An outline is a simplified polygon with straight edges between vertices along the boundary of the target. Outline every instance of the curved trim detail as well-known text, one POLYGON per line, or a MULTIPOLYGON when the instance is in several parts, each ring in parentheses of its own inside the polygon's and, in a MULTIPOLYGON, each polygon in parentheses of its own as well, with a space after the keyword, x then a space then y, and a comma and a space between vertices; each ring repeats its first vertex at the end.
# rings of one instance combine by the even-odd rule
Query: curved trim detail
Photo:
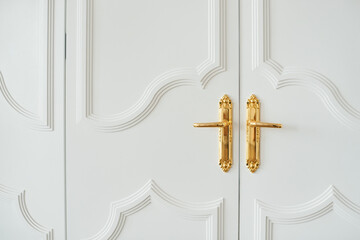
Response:
POLYGON ((47 0, 46 13, 47 11, 46 22, 46 35, 45 37, 47 45, 46 48, 46 61, 47 65, 46 70, 46 87, 44 88, 46 92, 46 100, 42 108, 44 112, 39 114, 38 113, 34 113, 26 109, 19 104, 10 93, 6 85, 3 75, 0 70, 0 90, 5 99, 12 108, 17 112, 32 121, 32 126, 35 130, 44 131, 53 131, 54 127, 53 98, 53 86, 54 82, 53 69, 54 68, 53 63, 54 62, 53 57, 54 48, 53 45, 54 31, 53 27, 54 21, 54 0, 47 0))
POLYGON ((19 205, 19 209, 23 217, 28 224, 35 230, 40 233, 44 235, 44 240, 54 240, 54 233, 53 229, 50 229, 43 226, 34 220, 27 208, 25 198, 25 191, 21 191, 21 192, 11 188, 5 186, 0 184, 0 194, 4 196, 5 197, 12 199, 17 199, 19 205))
POLYGON ((339 216, 355 227, 360 228, 360 206, 357 205, 344 196, 335 186, 331 185, 326 190, 326 191, 314 199, 306 203, 293 206, 277 206, 265 203, 259 200, 255 200, 255 240, 272 240, 273 224, 284 224, 289 225, 306 223, 322 217, 332 211, 333 211, 339 216))
POLYGON ((266 79, 268 79, 274 88, 275 89, 291 86, 300 86, 310 90, 316 94, 321 100, 330 113, 340 122, 344 125, 352 129, 360 130, 360 111, 356 109, 348 103, 334 83, 328 78, 322 74, 313 70, 300 67, 284 67, 279 63, 273 59, 271 59, 270 48, 270 0, 252 0, 252 71, 258 70, 266 79))
POLYGON ((170 208, 174 208, 186 219, 196 221, 206 221, 206 240, 223 240, 223 200, 222 198, 215 201, 200 203, 192 203, 179 200, 171 196, 161 189, 153 180, 149 180, 143 187, 133 194, 126 198, 112 203, 110 207, 110 213, 107 221, 105 225, 98 233, 91 237, 84 239, 85 240, 116 240, 119 236, 126 222, 127 217, 140 211, 150 204, 154 201, 159 201, 170 208))
POLYGON ((119 113, 106 116, 94 113, 93 108, 93 102, 92 51, 93 6, 93 0, 82 0, 78 2, 78 8, 77 65, 77 92, 76 96, 77 108, 77 121, 90 121, 92 126, 101 131, 108 132, 115 132, 127 129, 135 125, 144 119, 155 107, 162 96, 171 89, 181 86, 199 86, 204 88, 209 81, 216 75, 226 70, 225 41, 225 0, 209 0, 208 15, 208 57, 198 66, 194 68, 178 68, 170 70, 153 79, 147 87, 140 98, 135 104, 124 111, 119 113))

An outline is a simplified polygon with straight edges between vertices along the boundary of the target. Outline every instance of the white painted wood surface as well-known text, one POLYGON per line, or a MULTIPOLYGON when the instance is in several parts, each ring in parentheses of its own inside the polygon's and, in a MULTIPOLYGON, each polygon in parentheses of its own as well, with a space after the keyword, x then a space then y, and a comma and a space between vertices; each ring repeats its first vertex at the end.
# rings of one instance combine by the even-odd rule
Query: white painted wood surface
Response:
POLYGON ((61 0, 20 0, 12 1, 0 0, 0 109, 1 113, 0 126, 0 239, 9 240, 42 240, 65 239, 65 213, 64 137, 64 57, 65 3, 61 0))
POLYGON ((86 0, 68 1, 66 12, 63 0, 0 1, 0 109, 2 114, 0 128, 0 239, 13 240, 139 239, 274 240, 302 239, 355 240, 360 239, 360 192, 358 188, 360 116, 359 77, 360 3, 354 0, 339 1, 251 0, 225 0, 162 0, 144 1, 86 0), (234 105, 234 164, 229 173, 223 173, 218 165, 218 131, 214 129, 196 129, 191 126, 195 122, 216 121, 218 116, 218 100, 225 92, 232 98, 234 105), (254 175, 245 167, 245 150, 246 100, 253 92, 261 101, 261 121, 283 123, 283 129, 262 129, 261 134, 261 166, 254 175), (65 14, 67 30, 66 90, 64 84, 65 14))
POLYGON ((245 167, 245 133, 245 115, 241 116, 240 141, 240 239, 270 240, 301 239, 344 239, 355 240, 360 238, 360 192, 358 186, 360 179, 358 172, 360 165, 359 161, 360 98, 358 94, 360 72, 358 54, 360 50, 358 43, 360 39, 360 3, 356 1, 323 1, 255 0, 241 1, 240 10, 240 57, 240 89, 241 103, 240 112, 245 113, 247 98, 254 92, 262 102, 261 121, 278 122, 283 124, 283 129, 263 129, 261 133, 261 166, 255 174, 251 174, 245 167))
POLYGON ((239 160, 238 143, 238 7, 236 1, 212 0, 198 0, 112 1, 81 0, 68 2, 67 11, 68 54, 67 63, 67 159, 68 239, 180 239, 209 240, 236 239, 238 235, 238 164, 236 160, 229 173, 223 173, 218 164, 218 129, 197 129, 192 126, 194 122, 218 121, 218 100, 226 93, 232 98, 234 105, 234 158, 239 160))

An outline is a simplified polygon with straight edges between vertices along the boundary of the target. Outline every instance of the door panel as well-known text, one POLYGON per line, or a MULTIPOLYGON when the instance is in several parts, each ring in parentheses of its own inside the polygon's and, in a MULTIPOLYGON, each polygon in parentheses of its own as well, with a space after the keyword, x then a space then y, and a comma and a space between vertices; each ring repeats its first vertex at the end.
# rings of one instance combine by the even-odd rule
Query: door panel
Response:
POLYGON ((67 28, 66 95, 64 100, 64 1, 45 0, 27 1, 0 1, 0 30, 6 37, 0 38, 0 106, 2 113, 0 128, 1 164, 0 171, 0 239, 66 239, 127 239, 237 239, 240 225, 240 239, 273 240, 298 239, 360 239, 360 193, 357 189, 359 161, 360 98, 357 93, 359 70, 359 16, 360 4, 356 1, 306 1, 264 0, 240 1, 240 14, 237 1, 211 0, 191 1, 161 0, 149 1, 81 0, 68 2, 66 16, 67 28), (239 124, 239 111, 246 113, 246 101, 253 92, 261 101, 261 121, 283 123, 283 129, 265 129, 261 131, 261 167, 253 175, 246 167, 246 117, 243 113, 239 124), (234 104, 233 133, 233 167, 225 174, 218 165, 218 129, 193 129, 193 122, 218 121, 218 100, 227 93, 234 104), (66 215, 64 167, 66 162, 67 211, 66 215), (239 103, 239 69, 241 70, 239 103), (240 30, 240 63, 239 58, 239 26, 240 30))
POLYGON ((64 136, 64 38, 64 1, 41 0, 31 1, 15 0, 17 1, 0 1, 0 30, 1 34, 0 43, 0 107, 1 113, 0 136, 0 216, 0 239, 65 239, 65 233, 64 136))
POLYGON ((68 239, 142 239, 146 237, 160 239, 236 239, 238 232, 238 147, 238 45, 238 7, 236 1, 211 0, 193 1, 101 1, 87 1, 69 2, 67 8, 68 53, 67 58, 67 147, 68 239), (234 165, 228 173, 223 173, 218 164, 218 129, 196 129, 192 126, 194 122, 218 121, 218 100, 227 93, 234 103, 234 165))
POLYGON ((77 8, 77 63, 77 120, 95 126, 101 130, 113 132, 123 130, 133 126, 145 118, 153 109, 163 94, 175 87, 192 85, 200 87, 204 87, 211 78, 225 69, 225 7, 224 2, 219 0, 199 1, 195 3, 191 1, 155 1, 148 3, 141 1, 122 2, 116 1, 109 1, 103 2, 88 0, 78 1, 77 8), (141 69, 134 72, 134 68, 141 69))
MULTIPOLYGON (((360 98, 356 92, 360 86, 357 80, 359 74, 357 66, 359 62, 356 56, 360 49, 356 43, 360 35, 358 30, 358 13, 360 6, 357 1, 304 1, 256 0, 242 2, 240 7, 241 25, 241 67, 240 87, 241 101, 241 111, 245 111, 247 98, 254 92, 261 101, 261 121, 282 122, 283 129, 266 129, 261 131, 261 166, 253 175, 245 166, 245 158, 241 159, 240 174, 241 204, 240 208, 241 216, 241 239, 340 239, 358 239, 360 235, 360 193, 354 184, 360 181, 357 171, 360 165, 357 159, 360 153, 357 147, 360 142, 358 138, 360 98)), ((241 149, 245 149, 245 133, 242 137, 241 149)), ((242 132, 245 131, 246 119, 242 117, 242 132)))
POLYGON ((1 49, 2 55, 1 62, 0 89, 9 106, 22 115, 32 123, 34 127, 43 130, 53 130, 53 98, 54 72, 54 16, 53 1, 49 0, 45 1, 15 1, 11 3, 2 0, 1 28, 7 37, 1 39, 1 49), (8 22, 14 23, 16 27, 8 22))

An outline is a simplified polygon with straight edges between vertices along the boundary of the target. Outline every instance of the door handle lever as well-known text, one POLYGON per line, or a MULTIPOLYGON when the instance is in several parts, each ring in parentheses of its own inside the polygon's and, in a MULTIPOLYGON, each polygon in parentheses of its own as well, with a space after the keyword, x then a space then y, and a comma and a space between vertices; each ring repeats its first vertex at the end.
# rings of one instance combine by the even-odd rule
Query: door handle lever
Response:
POLYGON ((260 122, 260 102, 254 94, 247 100, 247 120, 246 143, 247 149, 246 160, 246 164, 249 170, 253 173, 259 168, 260 162, 260 127, 275 128, 282 128, 282 125, 277 123, 270 123, 260 122))
POLYGON ((248 124, 251 127, 260 127, 275 128, 282 128, 282 124, 274 123, 267 123, 255 121, 249 121, 248 124))
POLYGON ((217 128, 229 126, 231 124, 227 121, 223 121, 221 122, 217 122, 201 123, 194 123, 193 126, 196 127, 213 127, 217 128))
POLYGON ((204 127, 219 128, 219 164, 221 168, 224 172, 228 172, 232 165, 232 103, 230 99, 226 94, 219 100, 219 122, 199 123, 194 123, 193 126, 201 128, 204 127))

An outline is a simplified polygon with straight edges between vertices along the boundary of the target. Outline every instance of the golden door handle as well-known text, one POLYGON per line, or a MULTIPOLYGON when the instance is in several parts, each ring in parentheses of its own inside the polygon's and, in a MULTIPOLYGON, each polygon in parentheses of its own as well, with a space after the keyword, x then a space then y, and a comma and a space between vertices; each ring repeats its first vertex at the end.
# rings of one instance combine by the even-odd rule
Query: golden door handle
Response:
POLYGON ((282 125, 277 123, 268 123, 260 122, 260 105, 259 101, 253 93, 247 102, 247 120, 246 143, 247 149, 246 160, 246 164, 249 170, 253 173, 259 168, 260 162, 260 127, 275 128, 282 128, 282 125))
POLYGON ((193 126, 196 127, 206 127, 219 128, 219 164, 224 172, 228 172, 232 165, 232 103, 230 99, 226 94, 220 99, 219 106, 219 122, 199 123, 194 123, 193 126))
POLYGON ((274 123, 268 123, 253 121, 249 121, 248 124, 251 127, 260 127, 275 128, 282 128, 282 124, 274 123))
POLYGON ((227 121, 222 121, 224 122, 217 122, 201 123, 194 123, 193 126, 196 127, 211 127, 216 128, 229 126, 231 124, 227 121))

